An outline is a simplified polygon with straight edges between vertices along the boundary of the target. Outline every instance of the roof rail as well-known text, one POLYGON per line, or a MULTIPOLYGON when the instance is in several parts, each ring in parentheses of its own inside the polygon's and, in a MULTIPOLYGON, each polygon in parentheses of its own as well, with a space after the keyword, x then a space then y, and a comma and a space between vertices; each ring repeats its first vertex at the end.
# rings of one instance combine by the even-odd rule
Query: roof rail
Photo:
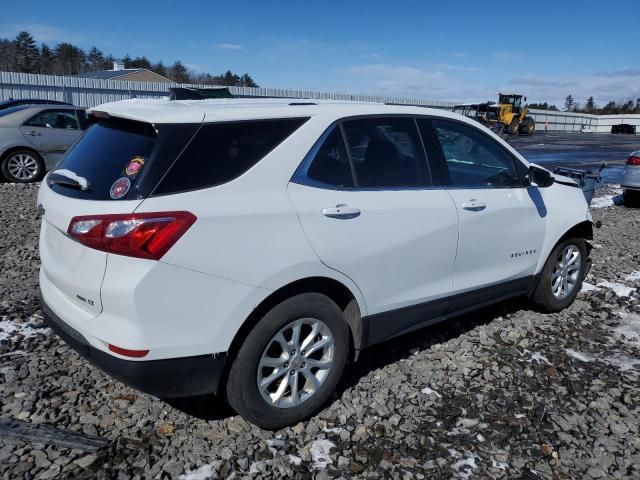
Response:
POLYGON ((177 87, 169 87, 170 96, 170 100, 202 100, 214 98, 234 98, 234 95, 230 92, 228 87, 195 88, 177 87))

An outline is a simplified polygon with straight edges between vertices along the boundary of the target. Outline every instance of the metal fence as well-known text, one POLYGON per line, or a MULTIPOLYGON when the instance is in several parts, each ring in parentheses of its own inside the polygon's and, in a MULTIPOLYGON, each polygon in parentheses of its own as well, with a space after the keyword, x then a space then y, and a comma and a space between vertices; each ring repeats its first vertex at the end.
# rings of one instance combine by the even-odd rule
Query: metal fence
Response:
MULTIPOLYGON (((41 75, 7 72, 0 72, 0 100, 27 98, 39 98, 63 101, 84 107, 91 107, 104 103, 133 98, 161 98, 167 96, 169 86, 207 88, 207 85, 202 85, 93 79, 68 76, 41 75)), ((230 87, 231 94, 264 97, 275 97, 305 99, 321 99, 401 104, 441 108, 451 108, 460 102, 401 97, 379 96, 354 94, 268 88, 230 87)), ((637 133, 640 134, 640 115, 610 115, 606 116, 538 110, 529 110, 536 122, 536 130, 541 131, 580 131, 584 128, 597 132, 610 132, 613 124, 628 123, 637 126, 637 133)))
MULTIPOLYGON (((132 98, 160 98, 168 96, 168 87, 186 87, 207 88, 211 85, 180 84, 153 82, 139 82, 116 80, 107 80, 64 76, 42 75, 7 72, 0 72, 0 100, 26 98, 41 98, 63 101, 84 107, 92 107, 103 103, 132 98)), ((229 87, 232 94, 262 97, 275 97, 305 99, 319 99, 353 101, 404 104, 419 105, 440 108, 451 108, 457 102, 414 98, 379 96, 329 92, 267 88, 229 87)))

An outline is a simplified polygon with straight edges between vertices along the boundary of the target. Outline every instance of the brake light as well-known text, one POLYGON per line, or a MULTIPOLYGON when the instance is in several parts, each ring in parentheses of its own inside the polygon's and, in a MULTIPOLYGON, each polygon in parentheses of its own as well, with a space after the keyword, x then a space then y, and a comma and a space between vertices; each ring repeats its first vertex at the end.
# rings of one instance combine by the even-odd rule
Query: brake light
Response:
POLYGON ((100 215, 79 216, 72 218, 67 231, 70 237, 89 247, 110 253, 148 259, 159 260, 193 224, 197 218, 189 212, 168 212, 100 215))
POLYGON ((123 356, 135 358, 141 358, 145 356, 149 353, 149 350, 131 350, 120 347, 110 344, 109 343, 108 347, 110 351, 114 352, 123 356))
POLYGON ((628 164, 626 165, 640 166, 640 152, 634 152, 628 159, 626 163, 628 164))

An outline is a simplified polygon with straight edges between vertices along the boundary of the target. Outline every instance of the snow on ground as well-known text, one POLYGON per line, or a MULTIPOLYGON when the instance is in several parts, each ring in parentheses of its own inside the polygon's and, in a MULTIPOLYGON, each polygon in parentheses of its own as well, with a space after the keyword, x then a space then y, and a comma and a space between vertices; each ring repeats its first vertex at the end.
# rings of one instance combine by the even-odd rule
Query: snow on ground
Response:
POLYGON ((633 341, 640 341, 640 315, 622 311, 619 314, 621 321, 619 326, 613 328, 613 332, 621 336, 626 340, 633 341))
POLYGON ((635 271, 635 269, 632 273, 626 276, 626 280, 632 281, 636 281, 640 280, 640 271, 635 271))
POLYGON ((600 290, 594 285, 590 284, 586 282, 583 282, 580 292, 587 292, 596 290, 600 290))
POLYGON ((540 363, 545 363, 550 366, 553 364, 548 360, 546 356, 539 352, 534 352, 531 357, 531 361, 533 362, 540 363))
POLYGON ((477 468, 476 461, 478 457, 475 453, 467 451, 460 453, 453 449, 449 449, 450 454, 455 458, 457 458, 456 462, 452 464, 452 468, 456 474, 457 477, 464 479, 472 478, 474 470, 477 468))
POLYGON ((186 473, 179 476, 179 480, 204 480, 216 478, 218 477, 216 469, 213 465, 206 464, 193 471, 188 470, 186 473))
POLYGON ((602 281, 597 284, 598 287, 603 287, 611 289, 617 296, 622 297, 629 297, 636 289, 617 282, 602 281))
POLYGON ((27 338, 34 336, 39 333, 49 334, 50 330, 41 328, 34 328, 35 317, 31 317, 27 322, 21 323, 15 322, 4 317, 0 318, 0 341, 8 339, 19 334, 27 338))
POLYGON ((335 448, 335 444, 330 441, 326 439, 318 439, 313 442, 309 451, 312 459, 312 468, 317 469, 325 469, 329 464, 333 463, 330 456, 330 452, 331 448, 335 448))
POLYGON ((573 358, 574 358, 582 362, 590 362, 594 360, 594 358, 588 355, 578 351, 571 349, 565 349, 566 353, 573 358))
POLYGON ((622 202, 621 196, 622 194, 622 189, 617 186, 613 189, 613 193, 601 196, 597 196, 592 199, 590 206, 592 208, 602 208, 611 207, 622 202))
POLYGON ((421 393, 429 395, 434 395, 438 398, 441 398, 441 395, 436 391, 427 386, 421 390, 421 393))

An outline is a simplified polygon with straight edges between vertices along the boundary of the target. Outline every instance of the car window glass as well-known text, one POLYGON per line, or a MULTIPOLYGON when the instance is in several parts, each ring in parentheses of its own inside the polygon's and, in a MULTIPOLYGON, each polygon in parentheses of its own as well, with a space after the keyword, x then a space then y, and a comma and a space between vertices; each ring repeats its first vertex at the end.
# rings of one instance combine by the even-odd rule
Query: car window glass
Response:
POLYGON ((49 128, 68 129, 78 129, 79 127, 77 119, 73 110, 47 110, 41 112, 30 119, 24 125, 49 128))
POLYGON ((340 187, 353 187, 354 183, 348 157, 341 132, 339 128, 334 128, 330 135, 326 138, 318 152, 315 156, 307 172, 307 177, 311 179, 328 185, 340 187))
POLYGON ((344 125, 348 146, 356 174, 357 186, 367 188, 389 188, 418 187, 430 185, 431 181, 419 136, 413 119, 401 117, 376 117, 372 118, 345 121, 344 125))
POLYGON ((455 122, 443 120, 433 120, 433 125, 437 134, 447 165, 452 186, 485 187, 509 187, 522 186, 521 178, 516 166, 516 161, 512 155, 490 138, 477 129, 455 122))
POLYGON ((203 125, 199 131, 154 191, 154 196, 211 187, 223 184, 237 178, 256 164, 306 122, 307 118, 282 119, 213 123, 203 125))

